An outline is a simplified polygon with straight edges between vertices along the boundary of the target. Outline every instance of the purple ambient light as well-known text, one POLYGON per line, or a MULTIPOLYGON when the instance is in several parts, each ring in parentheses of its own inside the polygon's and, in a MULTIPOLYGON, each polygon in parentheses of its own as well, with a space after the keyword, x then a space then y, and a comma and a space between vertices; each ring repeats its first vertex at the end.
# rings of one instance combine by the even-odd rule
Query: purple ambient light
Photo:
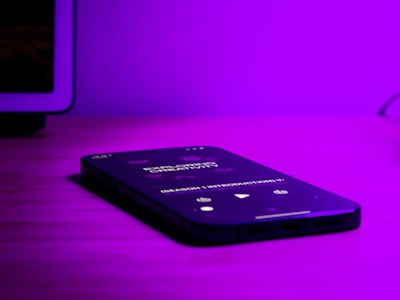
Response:
POLYGON ((116 2, 100 1, 78 1, 78 55, 77 102, 73 114, 114 115, 230 115, 307 114, 375 114, 384 100, 400 90, 400 57, 397 52, 400 47, 400 27, 397 20, 400 3, 394 0, 374 1, 271 1, 216 1, 206 0, 198 2, 179 0, 139 1, 121 0, 116 2))

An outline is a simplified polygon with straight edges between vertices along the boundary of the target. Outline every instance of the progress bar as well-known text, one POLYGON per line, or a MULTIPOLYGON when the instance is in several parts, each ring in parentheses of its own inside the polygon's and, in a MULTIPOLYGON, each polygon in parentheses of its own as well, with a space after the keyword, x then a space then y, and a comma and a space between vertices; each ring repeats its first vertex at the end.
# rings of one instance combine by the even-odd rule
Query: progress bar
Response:
POLYGON ((297 215, 308 214, 312 212, 310 211, 300 211, 298 212, 294 212, 286 213, 276 214, 268 215, 256 216, 255 219, 263 219, 274 218, 288 216, 293 216, 297 215))

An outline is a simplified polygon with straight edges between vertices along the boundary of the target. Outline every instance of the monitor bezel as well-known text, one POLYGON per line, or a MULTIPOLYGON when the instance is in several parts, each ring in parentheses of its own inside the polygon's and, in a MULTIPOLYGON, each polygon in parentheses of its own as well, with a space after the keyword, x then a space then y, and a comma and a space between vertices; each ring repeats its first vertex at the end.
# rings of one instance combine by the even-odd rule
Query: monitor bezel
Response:
POLYGON ((53 79, 54 87, 52 92, 0 92, 0 113, 60 113, 68 111, 73 106, 75 85, 74 83, 75 71, 75 8, 76 10, 75 0, 55 0, 54 48, 54 75, 53 79))

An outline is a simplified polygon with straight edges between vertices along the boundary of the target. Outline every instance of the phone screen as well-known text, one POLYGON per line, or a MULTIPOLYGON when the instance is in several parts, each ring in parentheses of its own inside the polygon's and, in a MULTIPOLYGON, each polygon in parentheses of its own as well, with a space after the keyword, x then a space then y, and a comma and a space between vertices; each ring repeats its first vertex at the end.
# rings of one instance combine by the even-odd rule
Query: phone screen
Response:
POLYGON ((132 189, 162 206, 192 220, 217 224, 238 224, 265 220, 282 217, 302 217, 335 214, 354 210, 354 202, 331 193, 227 151, 215 147, 197 146, 199 147, 176 148, 95 155, 90 157, 91 163, 113 178, 117 179, 120 183, 132 189))

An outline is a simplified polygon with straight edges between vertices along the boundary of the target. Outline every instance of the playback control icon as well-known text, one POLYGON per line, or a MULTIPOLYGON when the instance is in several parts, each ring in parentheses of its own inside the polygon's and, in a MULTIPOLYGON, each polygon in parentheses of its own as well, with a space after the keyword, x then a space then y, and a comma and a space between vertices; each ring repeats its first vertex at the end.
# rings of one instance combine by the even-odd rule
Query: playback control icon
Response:
MULTIPOLYGON (((196 199, 197 202, 202 203, 208 203, 212 201, 212 199, 207 197, 200 197, 196 199)), ((202 206, 198 209, 200 209, 200 211, 205 212, 210 212, 214 211, 214 207, 210 206, 202 206)), ((197 210, 196 208, 195 211, 197 210)))
POLYGON ((240 199, 244 199, 250 197, 250 194, 234 194, 234 196, 240 199))
POLYGON ((200 197, 196 199, 197 202, 202 203, 207 203, 212 201, 212 199, 210 198, 204 197, 200 197))

